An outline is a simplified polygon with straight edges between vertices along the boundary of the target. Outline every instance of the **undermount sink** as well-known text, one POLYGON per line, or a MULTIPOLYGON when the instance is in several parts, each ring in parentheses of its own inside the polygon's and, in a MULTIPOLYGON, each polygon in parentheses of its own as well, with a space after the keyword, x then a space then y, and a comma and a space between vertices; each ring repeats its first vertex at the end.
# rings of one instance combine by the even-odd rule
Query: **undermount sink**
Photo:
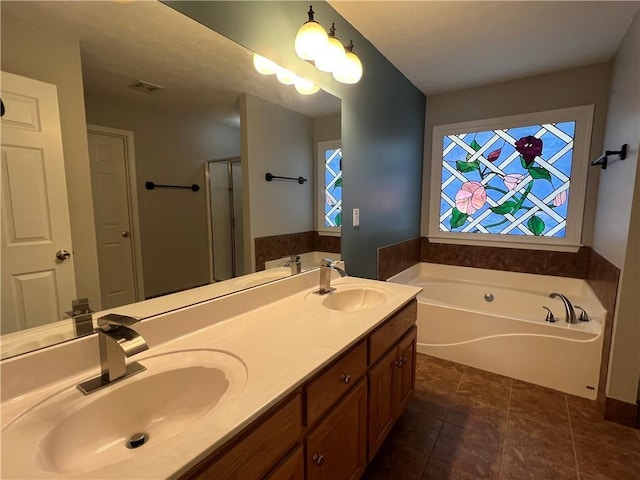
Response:
POLYGON ((334 285, 335 289, 329 293, 322 295, 315 293, 310 294, 309 299, 312 302, 318 302, 319 298, 322 306, 335 311, 348 312, 359 311, 375 307, 384 303, 390 298, 391 292, 386 289, 372 286, 352 285, 334 285))
POLYGON ((40 478, 44 472, 74 476, 98 471, 115 464, 140 458, 141 453, 156 455, 163 449, 170 453, 172 442, 168 440, 196 426, 199 419, 215 413, 238 397, 246 385, 247 371, 243 362, 230 354, 213 350, 182 350, 139 360, 146 367, 146 371, 86 396, 74 386, 66 388, 24 413, 2 430, 3 444, 12 448, 2 448, 3 478, 40 478), (29 452, 31 462, 14 452, 29 452))

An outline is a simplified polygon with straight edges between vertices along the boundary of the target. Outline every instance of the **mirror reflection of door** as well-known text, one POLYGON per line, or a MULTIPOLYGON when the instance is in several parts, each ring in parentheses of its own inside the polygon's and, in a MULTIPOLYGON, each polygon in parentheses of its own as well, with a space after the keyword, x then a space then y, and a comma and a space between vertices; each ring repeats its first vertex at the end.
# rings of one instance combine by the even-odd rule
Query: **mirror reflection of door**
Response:
POLYGON ((129 132, 110 128, 90 126, 88 136, 88 141, 97 247, 102 309, 112 308, 143 300, 142 278, 141 271, 137 271, 136 254, 140 250, 133 247, 137 239, 138 231, 132 217, 137 208, 132 194, 135 190, 135 182, 130 177, 135 174, 135 165, 133 155, 133 148, 128 148, 133 141, 133 132, 129 132))
POLYGON ((0 123, 2 130, 2 257, 1 330, 3 334, 47 324, 61 319, 75 297, 76 290, 65 174, 57 91, 54 85, 7 73, 1 72, 2 99, 6 109, 0 123))
POLYGON ((211 250, 213 273, 213 281, 221 281, 236 277, 245 273, 243 248, 242 209, 242 183, 241 162, 240 157, 217 160, 207 162, 208 192, 211 235, 211 250))

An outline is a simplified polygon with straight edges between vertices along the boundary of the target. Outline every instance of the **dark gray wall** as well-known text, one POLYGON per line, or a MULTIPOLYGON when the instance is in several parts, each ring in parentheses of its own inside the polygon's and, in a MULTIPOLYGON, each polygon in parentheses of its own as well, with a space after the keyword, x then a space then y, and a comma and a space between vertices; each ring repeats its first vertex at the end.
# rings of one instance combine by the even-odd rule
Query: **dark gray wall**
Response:
POLYGON ((327 29, 335 21, 338 36, 345 44, 353 40, 356 52, 364 65, 363 79, 357 85, 344 85, 335 81, 330 74, 321 72, 295 55, 294 40, 298 29, 307 18, 308 2, 165 1, 168 5, 240 44, 275 61, 281 65, 310 80, 343 100, 342 127, 344 189, 343 206, 342 254, 351 275, 370 278, 376 278, 377 248, 420 236, 421 188, 425 108, 425 96, 414 86, 372 45, 326 2, 313 2, 317 20, 327 29), (352 208, 360 208, 360 228, 352 228, 352 208))

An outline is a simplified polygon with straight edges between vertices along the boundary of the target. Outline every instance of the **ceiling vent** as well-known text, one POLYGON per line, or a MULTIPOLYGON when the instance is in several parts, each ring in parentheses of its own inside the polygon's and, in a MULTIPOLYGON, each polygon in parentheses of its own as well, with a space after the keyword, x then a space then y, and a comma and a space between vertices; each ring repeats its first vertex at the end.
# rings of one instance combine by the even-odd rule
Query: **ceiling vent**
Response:
POLYGON ((135 90, 146 93, 151 93, 155 92, 164 88, 165 87, 141 80, 138 80, 129 85, 129 87, 135 90))

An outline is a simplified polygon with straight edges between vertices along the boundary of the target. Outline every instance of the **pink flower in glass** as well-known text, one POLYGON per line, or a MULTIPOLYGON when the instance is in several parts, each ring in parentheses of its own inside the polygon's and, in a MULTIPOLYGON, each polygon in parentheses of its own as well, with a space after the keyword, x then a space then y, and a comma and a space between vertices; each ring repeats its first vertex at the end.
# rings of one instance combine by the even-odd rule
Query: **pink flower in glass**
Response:
POLYGON ((556 195, 556 196, 553 200, 553 204, 556 208, 562 205, 566 202, 567 198, 567 192, 566 190, 562 192, 556 195))
POLYGON ((517 186, 525 177, 525 175, 521 174, 509 174, 505 176, 503 180, 505 185, 509 191, 514 190, 517 186))
POLYGON ((457 193, 455 199, 456 207, 461 213, 468 214, 472 214, 482 207, 486 201, 486 191, 483 185, 479 182, 471 181, 463 184, 461 188, 457 193))

